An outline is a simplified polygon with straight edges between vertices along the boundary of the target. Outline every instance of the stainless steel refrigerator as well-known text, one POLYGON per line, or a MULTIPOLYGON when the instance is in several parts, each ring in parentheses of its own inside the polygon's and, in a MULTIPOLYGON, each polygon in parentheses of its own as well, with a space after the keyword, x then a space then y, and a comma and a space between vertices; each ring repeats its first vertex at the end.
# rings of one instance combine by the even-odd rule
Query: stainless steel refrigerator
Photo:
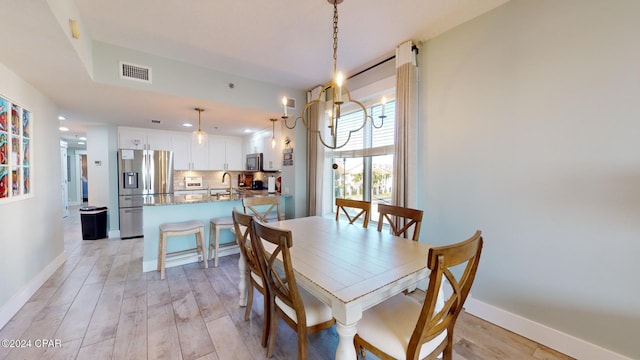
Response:
POLYGON ((173 193, 173 152, 169 151, 141 150, 119 149, 118 154, 119 223, 121 240, 143 236, 143 203, 148 202, 153 202, 153 197, 158 195, 169 194, 173 193))

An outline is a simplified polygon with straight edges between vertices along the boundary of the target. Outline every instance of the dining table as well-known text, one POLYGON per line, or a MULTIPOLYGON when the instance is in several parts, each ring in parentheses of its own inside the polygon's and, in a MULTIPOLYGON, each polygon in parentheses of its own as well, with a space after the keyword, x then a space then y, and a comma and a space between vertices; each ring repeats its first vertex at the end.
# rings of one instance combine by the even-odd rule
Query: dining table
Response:
MULTIPOLYGON (((336 328, 339 338, 335 359, 356 359, 357 355, 353 340, 357 330, 357 322, 366 315, 365 310, 400 293, 407 288, 413 287, 421 280, 427 279, 430 272, 427 266, 427 255, 431 245, 395 236, 386 231, 378 232, 376 228, 364 228, 360 225, 318 216, 312 216, 280 221, 268 222, 268 226, 292 231, 293 244, 290 251, 297 284, 329 306, 336 321, 336 328)), ((246 306, 247 268, 243 258, 239 259, 240 278, 240 306, 246 306)), ((270 250, 265 241, 265 251, 270 250)))

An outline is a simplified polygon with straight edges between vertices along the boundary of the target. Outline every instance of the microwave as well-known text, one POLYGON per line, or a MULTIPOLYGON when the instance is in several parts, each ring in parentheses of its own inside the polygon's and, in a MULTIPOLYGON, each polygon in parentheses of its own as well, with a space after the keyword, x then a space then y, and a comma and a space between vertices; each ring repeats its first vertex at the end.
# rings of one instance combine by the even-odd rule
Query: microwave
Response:
POLYGON ((248 171, 263 171, 263 154, 261 153, 255 153, 253 154, 247 154, 246 157, 246 165, 245 169, 248 171))

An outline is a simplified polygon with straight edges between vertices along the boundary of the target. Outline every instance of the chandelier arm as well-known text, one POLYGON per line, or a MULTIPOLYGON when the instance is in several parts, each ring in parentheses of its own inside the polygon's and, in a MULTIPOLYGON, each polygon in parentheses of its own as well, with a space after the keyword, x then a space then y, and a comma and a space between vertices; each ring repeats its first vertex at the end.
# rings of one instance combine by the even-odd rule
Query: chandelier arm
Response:
POLYGON ((377 129, 381 129, 384 124, 384 118, 386 118, 386 116, 382 115, 378 117, 381 119, 380 125, 376 125, 374 120, 372 116, 370 114, 369 117, 371 120, 372 126, 377 129))
POLYGON ((297 120, 301 118, 299 117, 295 118, 294 120, 294 124, 291 126, 288 125, 287 120, 291 117, 287 116, 282 116, 283 122, 286 128, 290 129, 294 129, 297 124, 297 120))

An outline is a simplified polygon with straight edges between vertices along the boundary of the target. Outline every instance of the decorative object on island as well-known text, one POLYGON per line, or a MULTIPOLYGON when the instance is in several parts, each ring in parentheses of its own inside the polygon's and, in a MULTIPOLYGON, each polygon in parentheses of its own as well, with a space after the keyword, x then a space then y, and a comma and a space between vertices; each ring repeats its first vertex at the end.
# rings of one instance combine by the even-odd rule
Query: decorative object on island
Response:
POLYGON ((192 133, 193 138, 195 143, 199 145, 205 144, 207 140, 208 136, 206 132, 201 129, 201 114, 204 110, 203 108, 199 108, 198 107, 194 108, 198 113, 198 129, 192 133))
POLYGON ((16 199, 20 197, 25 197, 31 194, 31 189, 32 177, 30 169, 31 161, 31 152, 32 136, 31 132, 32 126, 32 112, 6 98, 0 97, 0 201, 6 199, 16 199))
POLYGON ((349 90, 343 86, 344 78, 343 74, 337 71, 338 29, 338 12, 337 5, 344 0, 327 0, 334 7, 333 18, 333 74, 334 78, 323 86, 316 98, 308 102, 303 108, 300 116, 295 119, 294 123, 290 126, 287 122, 289 117, 287 113, 288 99, 286 96, 282 98, 283 110, 282 118, 285 124, 288 129, 293 129, 297 124, 298 119, 300 119, 308 132, 316 135, 322 144, 329 149, 338 149, 344 147, 349 141, 353 133, 357 132, 364 128, 369 119, 374 128, 378 128, 382 127, 384 118, 384 112, 382 112, 381 121, 380 125, 376 125, 373 119, 368 113, 364 105, 360 102, 351 98, 349 90), (347 103, 353 103, 362 110, 362 122, 350 129, 346 129, 343 138, 347 138, 342 143, 338 144, 338 127, 341 114, 341 107, 345 103, 345 99, 347 103), (311 125, 312 121, 309 117, 308 110, 313 104, 323 105, 330 94, 331 107, 324 112, 330 132, 328 142, 323 136, 323 132, 318 130, 321 126, 316 127, 311 125), (330 89, 330 93, 326 90, 330 89))

